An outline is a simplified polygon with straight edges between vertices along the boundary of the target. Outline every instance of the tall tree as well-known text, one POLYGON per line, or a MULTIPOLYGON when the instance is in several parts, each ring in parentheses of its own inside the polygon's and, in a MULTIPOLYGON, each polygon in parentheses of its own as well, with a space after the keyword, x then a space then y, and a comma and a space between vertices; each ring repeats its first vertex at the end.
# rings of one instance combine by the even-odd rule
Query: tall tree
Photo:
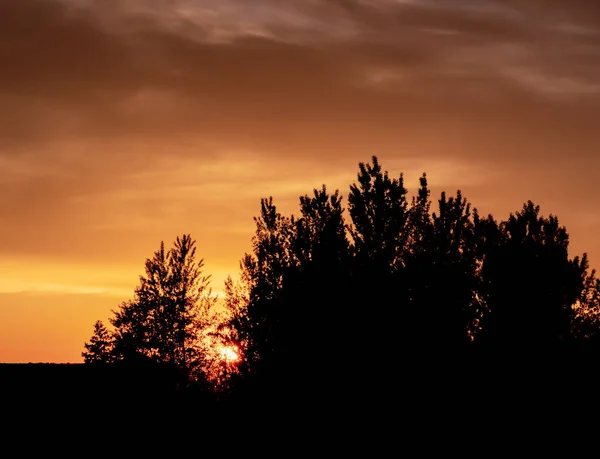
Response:
MULTIPOLYGON (((310 364, 314 366, 327 359, 332 347, 340 348, 339 338, 347 325, 342 323, 349 306, 347 299, 350 253, 339 190, 330 195, 325 186, 313 191, 313 195, 300 196, 300 217, 285 217, 278 213, 271 199, 261 201, 261 216, 255 219, 257 228, 253 243, 254 252, 243 260, 243 278, 249 289, 245 310, 238 310, 233 322, 239 340, 247 346, 247 363, 254 368, 262 368, 263 374, 274 371, 284 374, 310 364)), ((229 284, 232 304, 239 304, 239 297, 233 293, 232 284, 229 284)))
POLYGON ((313 364, 331 362, 330 356, 333 351, 341 358, 348 353, 349 343, 348 337, 352 335, 352 320, 356 315, 350 300, 350 267, 351 255, 346 223, 343 216, 344 210, 339 190, 330 195, 325 185, 320 189, 315 189, 312 196, 307 195, 300 197, 300 216, 295 222, 292 246, 292 250, 297 263, 296 268, 290 271, 286 284, 287 296, 290 300, 294 316, 291 322, 293 333, 297 338, 296 355, 304 353, 313 364))
POLYGON ((172 326, 167 326, 167 330, 173 330, 170 339, 173 357, 178 366, 191 369, 201 363, 202 358, 205 353, 203 343, 199 338, 199 333, 213 324, 217 318, 214 314, 213 307, 216 301, 210 289, 210 276, 203 276, 204 259, 196 260, 196 251, 195 242, 189 234, 176 239, 169 255, 168 271, 170 275, 169 282, 171 286, 170 297, 170 307, 167 313, 172 326))
POLYGON ((256 372, 258 368, 267 371, 286 359, 291 339, 285 329, 288 322, 289 312, 285 307, 284 288, 284 281, 286 274, 296 262, 292 257, 290 247, 293 230, 293 220, 279 213, 272 198, 262 199, 260 216, 254 218, 256 229, 252 242, 253 253, 246 254, 241 263, 243 276, 248 287, 248 301, 244 310, 240 312, 233 322, 237 327, 237 334, 246 346, 246 353, 241 370, 256 372))
POLYGON ((476 294, 476 308, 477 312, 469 332, 470 338, 477 342, 482 333, 482 323, 490 312, 490 294, 494 291, 489 281, 489 277, 484 274, 484 267, 486 268, 493 262, 495 255, 499 249, 503 239, 502 231, 500 225, 496 219, 490 214, 485 217, 480 216, 476 208, 473 213, 474 231, 476 236, 477 244, 476 248, 478 288, 476 294))
POLYGON ((522 349, 548 351, 569 340, 573 314, 573 306, 582 292, 586 262, 578 257, 571 259, 568 254, 569 237, 566 228, 562 227, 555 216, 544 217, 540 215, 540 207, 529 200, 520 211, 510 215, 508 219, 500 224, 500 236, 498 244, 490 248, 482 269, 489 311, 482 323, 482 341, 500 349, 522 349))
POLYGON ((116 360, 130 362, 144 361, 170 365, 180 369, 188 376, 201 374, 206 345, 201 338, 202 330, 209 325, 212 319, 211 309, 216 299, 210 294, 209 277, 203 276, 204 259, 197 260, 195 242, 188 234, 176 239, 172 248, 166 252, 163 241, 151 259, 147 259, 145 265, 145 275, 140 276, 140 284, 135 290, 133 299, 122 303, 110 319, 114 329, 112 334, 113 354, 116 360))
POLYGON ((397 180, 390 178, 388 172, 383 170, 376 156, 372 156, 372 164, 359 163, 358 183, 351 184, 348 200, 348 209, 351 219, 350 231, 353 244, 352 282, 349 287, 352 291, 353 303, 353 310, 361 312, 361 323, 362 345, 356 349, 358 358, 365 362, 373 362, 375 366, 398 358, 398 351, 405 348, 405 343, 410 340, 407 334, 400 332, 398 325, 407 323, 407 285, 404 269, 406 250, 410 235, 408 224, 410 215, 407 194, 402 173, 397 180))
POLYGON ((459 190, 455 197, 448 197, 443 191, 438 202, 438 210, 428 219, 427 206, 414 201, 414 214, 418 216, 413 228, 414 237, 407 267, 407 275, 410 279, 410 309, 416 317, 419 325, 415 339, 415 346, 437 351, 456 351, 458 346, 463 346, 470 341, 469 333, 478 311, 476 296, 478 287, 478 271, 477 242, 474 223, 470 205, 459 190))

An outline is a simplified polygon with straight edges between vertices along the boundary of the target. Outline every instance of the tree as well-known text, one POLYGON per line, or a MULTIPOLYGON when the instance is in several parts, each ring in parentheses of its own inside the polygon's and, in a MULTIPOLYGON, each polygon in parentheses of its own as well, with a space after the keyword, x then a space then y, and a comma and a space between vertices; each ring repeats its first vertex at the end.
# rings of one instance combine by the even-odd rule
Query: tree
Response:
POLYGON ((365 259, 370 261, 369 270, 375 269, 377 273, 386 273, 395 268, 399 267, 407 239, 406 225, 409 218, 407 195, 402 173, 398 179, 390 179, 387 171, 383 171, 376 156, 372 156, 372 164, 359 163, 358 183, 351 184, 348 200, 348 207, 352 222, 351 234, 356 254, 363 263, 365 259))
POLYGON ((89 342, 84 343, 85 350, 81 353, 85 363, 108 363, 112 362, 113 339, 110 333, 101 320, 97 320, 94 325, 94 332, 89 342))
POLYGON ((210 287, 210 276, 203 276, 204 259, 196 261, 195 257, 196 251, 195 242, 189 235, 185 235, 181 238, 177 238, 172 249, 169 253, 169 262, 168 267, 170 291, 170 300, 169 307, 166 312, 166 321, 162 324, 167 331, 166 341, 170 344, 171 358, 178 366, 197 372, 202 368, 202 361, 206 351, 206 345, 204 341, 198 339, 204 330, 212 326, 217 319, 213 309, 216 299, 212 294, 210 287))
POLYGON ((411 226, 411 245, 406 258, 407 276, 410 294, 409 308, 417 326, 414 345, 432 351, 456 351, 458 346, 463 346, 470 341, 469 330, 473 329, 473 324, 478 313, 477 292, 478 288, 478 266, 477 241, 473 216, 470 205, 459 190, 455 197, 448 197, 443 191, 438 202, 438 211, 429 215, 429 205, 424 202, 426 194, 426 179, 422 177, 418 199, 413 200, 411 226))
POLYGON ((286 324, 289 316, 284 295, 284 280, 288 272, 295 265, 290 249, 293 231, 293 220, 278 212, 272 197, 261 200, 260 216, 254 218, 256 229, 252 242, 253 253, 245 255, 241 263, 242 276, 248 289, 248 300, 244 308, 238 311, 231 323, 236 329, 236 334, 245 347, 245 356, 242 363, 241 370, 248 373, 266 373, 285 360, 292 339, 286 332, 286 324))
POLYGON ((555 216, 544 217, 540 215, 540 207, 529 200, 518 213, 512 214, 498 226, 500 231, 498 242, 488 247, 488 253, 483 263, 482 274, 489 313, 483 318, 481 341, 498 349, 548 351, 570 340, 574 312, 573 306, 582 292, 587 261, 578 257, 570 259, 568 255, 569 238, 566 228, 562 227, 555 216))
POLYGON ((408 225, 410 216, 407 195, 402 173, 397 180, 390 178, 388 172, 383 170, 376 156, 372 156, 372 164, 359 163, 358 183, 351 184, 348 200, 348 209, 351 219, 350 232, 352 243, 352 277, 347 288, 351 290, 352 304, 350 308, 361 322, 357 332, 362 338, 356 342, 355 350, 356 358, 364 363, 373 362, 375 366, 399 359, 398 351, 407 349, 405 345, 412 338, 400 327, 411 322, 407 315, 408 287, 405 275, 405 257, 410 234, 408 225))
POLYGON ((198 379, 202 375, 207 343, 200 338, 203 330, 210 325, 214 318, 210 310, 215 302, 209 287, 209 277, 203 276, 204 261, 195 259, 196 251, 195 242, 189 234, 176 239, 172 248, 166 252, 163 241, 151 259, 146 259, 144 276, 140 276, 140 284, 135 290, 133 299, 122 303, 109 320, 115 329, 112 334, 113 354, 116 360, 133 363, 145 362, 169 365, 182 371, 186 378, 198 379))
POLYGON ((290 321, 290 334, 296 337, 295 354, 296 362, 306 365, 302 360, 309 360, 311 365, 315 366, 322 363, 321 368, 331 366, 330 354, 334 353, 340 361, 345 360, 356 335, 353 322, 356 318, 349 291, 351 254, 346 225, 343 216, 342 198, 337 190, 331 195, 324 184, 321 189, 315 189, 312 196, 306 195, 300 197, 300 216, 295 221, 291 247, 293 260, 298 260, 294 268, 289 271, 285 285, 293 316, 290 321))
MULTIPOLYGON (((596 347, 600 344, 600 280, 596 275, 596 270, 586 273, 581 293, 574 306, 573 329, 573 334, 575 338, 580 344, 589 345, 596 347)), ((587 268, 587 259, 584 258, 583 263, 587 268)))
POLYGON ((245 365, 266 375, 277 373, 281 375, 292 372, 298 377, 309 363, 314 367, 325 360, 331 349, 347 348, 349 344, 347 338, 341 343, 348 324, 342 319, 349 315, 348 295, 339 289, 348 289, 350 252, 339 191, 330 194, 324 186, 313 191, 313 195, 300 196, 300 216, 283 217, 276 209, 271 198, 261 200, 261 216, 255 219, 257 227, 253 243, 253 253, 245 257, 242 263, 244 285, 248 287, 243 309, 238 308, 241 297, 230 280, 228 286, 228 301, 233 305, 236 312, 231 324, 240 345, 246 349, 245 365))

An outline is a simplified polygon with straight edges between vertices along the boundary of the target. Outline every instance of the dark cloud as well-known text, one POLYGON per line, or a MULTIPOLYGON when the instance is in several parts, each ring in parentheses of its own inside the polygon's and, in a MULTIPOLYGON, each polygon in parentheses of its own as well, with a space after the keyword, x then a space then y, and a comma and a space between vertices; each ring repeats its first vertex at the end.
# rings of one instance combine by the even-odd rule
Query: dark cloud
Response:
POLYGON ((598 68, 593 59, 600 42, 588 35, 565 38, 559 32, 544 32, 542 24, 527 21, 527 15, 503 15, 493 9, 466 7, 467 2, 452 2, 453 7, 439 8, 439 2, 291 2, 279 3, 257 2, 253 8, 243 7, 237 2, 120 2, 92 3, 86 8, 72 6, 83 2, 3 2, 0 55, 8 70, 0 75, 4 105, 16 108, 3 114, 3 139, 17 139, 87 136, 169 136, 198 132, 220 138, 223 132, 237 131, 241 138, 266 135, 274 123, 282 133, 290 126, 320 125, 335 118, 341 125, 353 124, 358 112, 369 113, 375 124, 437 121, 432 113, 480 110, 482 102, 502 112, 508 99, 527 110, 546 109, 546 104, 584 98, 596 100, 598 68), (222 39, 215 43, 212 29, 222 30, 222 39), (338 37, 330 38, 337 26, 347 31, 338 37))
MULTIPOLYGON (((546 157, 557 163, 574 160, 564 150, 578 144, 576 156, 582 161, 593 156, 597 138, 595 123, 599 111, 598 56, 600 49, 597 9, 586 2, 527 4, 519 2, 417 1, 258 1, 249 6, 238 1, 92 1, 8 0, 0 5, 0 58, 6 65, 0 75, 0 154, 36 164, 41 172, 58 163, 70 170, 71 186, 53 186, 60 190, 103 190, 127 181, 131 172, 153 168, 153 158, 165 155, 215 157, 223 150, 247 150, 275 159, 303 156, 335 164, 344 158, 379 152, 390 157, 420 154, 433 159, 447 156, 497 165, 500 157, 516 168, 523 160, 530 167, 546 157), (80 148, 63 161, 60 148, 75 139, 80 148)), ((56 182, 56 176, 34 177, 39 187, 31 187, 30 179, 2 186, 12 198, 45 189, 47 200, 53 195, 43 181, 56 182)))
POLYGON ((393 159, 432 161, 453 160, 521 172, 550 161, 572 176, 591 170, 599 137, 595 125, 600 109, 598 8, 584 2, 552 2, 536 3, 479 1, 329 1, 253 2, 251 7, 238 1, 11 1, 0 4, 0 58, 4 64, 0 77, 0 152, 8 179, 0 180, 3 206, 25 227, 45 215, 57 222, 73 213, 71 196, 95 195, 139 183, 138 173, 162 167, 176 175, 179 168, 162 164, 161 157, 207 160, 253 153, 280 164, 294 157, 339 170, 374 153, 393 159))

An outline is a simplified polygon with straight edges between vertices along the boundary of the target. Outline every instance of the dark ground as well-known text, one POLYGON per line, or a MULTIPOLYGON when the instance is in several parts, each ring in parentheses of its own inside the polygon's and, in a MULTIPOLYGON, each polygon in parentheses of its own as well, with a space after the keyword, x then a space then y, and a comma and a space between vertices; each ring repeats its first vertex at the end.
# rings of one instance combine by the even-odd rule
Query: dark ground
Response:
POLYGON ((354 454, 352 444, 374 438, 386 445, 406 441, 447 451, 447 441, 454 442, 459 451, 476 448, 476 440, 488 435, 492 439, 478 450, 484 456, 523 439, 535 443, 536 436, 543 435, 547 446, 563 437, 576 438, 595 425, 599 406, 598 359, 590 357, 583 359, 556 359, 543 363, 523 360, 518 364, 500 359, 491 359, 477 365, 456 361, 435 365, 377 366, 366 372, 343 375, 332 375, 319 381, 282 380, 261 390, 251 389, 233 399, 220 399, 200 393, 184 393, 174 390, 170 376, 149 368, 101 367, 79 364, 0 364, 0 388, 4 439, 22 442, 52 431, 54 440, 84 442, 102 450, 104 442, 124 441, 131 445, 144 444, 146 448, 182 439, 200 445, 218 440, 223 448, 243 448, 248 437, 255 439, 249 447, 264 452, 273 451, 279 438, 294 438, 293 448, 324 438, 331 445, 347 445, 354 454))

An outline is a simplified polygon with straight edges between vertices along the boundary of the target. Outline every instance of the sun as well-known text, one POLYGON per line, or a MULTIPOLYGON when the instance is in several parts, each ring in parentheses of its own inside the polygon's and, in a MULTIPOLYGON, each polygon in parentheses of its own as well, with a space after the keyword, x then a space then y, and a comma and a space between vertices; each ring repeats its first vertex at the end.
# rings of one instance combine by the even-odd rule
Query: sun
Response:
POLYGON ((220 355, 223 360, 229 363, 233 363, 238 361, 240 358, 236 348, 232 346, 222 346, 219 350, 220 355))

